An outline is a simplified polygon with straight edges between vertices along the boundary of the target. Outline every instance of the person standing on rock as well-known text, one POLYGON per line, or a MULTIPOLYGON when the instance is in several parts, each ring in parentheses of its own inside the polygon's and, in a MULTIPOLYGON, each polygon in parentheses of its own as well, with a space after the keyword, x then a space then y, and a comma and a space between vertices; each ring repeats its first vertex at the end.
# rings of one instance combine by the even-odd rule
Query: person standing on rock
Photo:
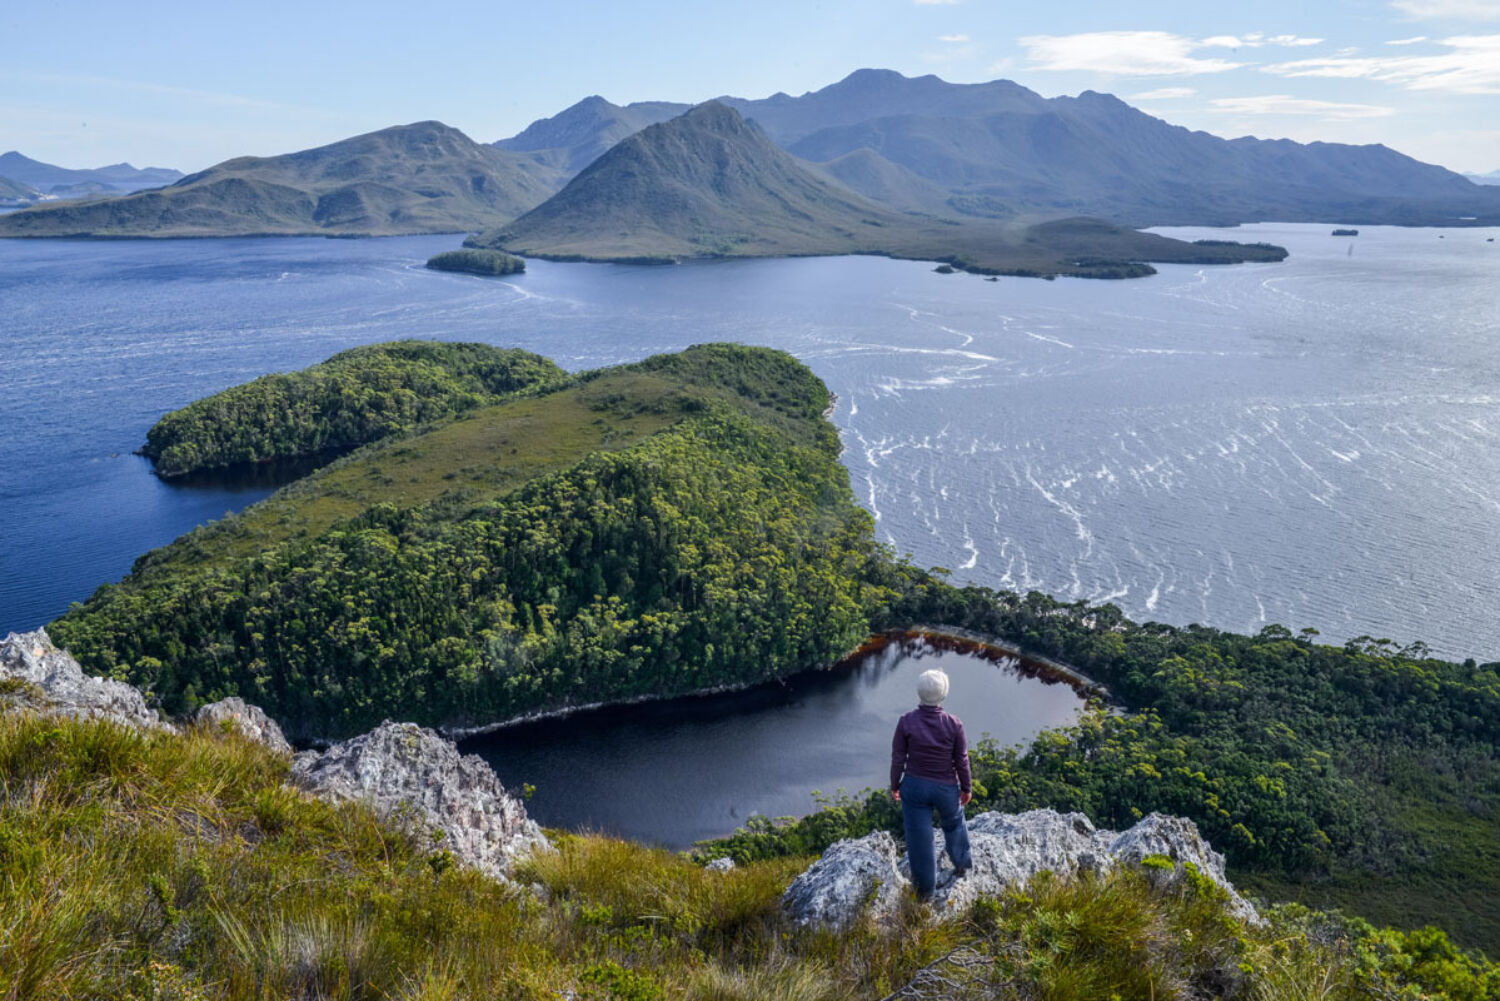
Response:
POLYGON ((932 821, 933 810, 937 812, 944 834, 946 850, 958 878, 967 873, 972 863, 963 807, 971 800, 972 779, 965 732, 961 721, 941 708, 949 690, 949 677, 941 670, 927 670, 916 681, 920 706, 899 718, 892 744, 890 787, 892 795, 902 806, 905 837, 912 878, 919 899, 930 899, 936 884, 936 857, 932 821))

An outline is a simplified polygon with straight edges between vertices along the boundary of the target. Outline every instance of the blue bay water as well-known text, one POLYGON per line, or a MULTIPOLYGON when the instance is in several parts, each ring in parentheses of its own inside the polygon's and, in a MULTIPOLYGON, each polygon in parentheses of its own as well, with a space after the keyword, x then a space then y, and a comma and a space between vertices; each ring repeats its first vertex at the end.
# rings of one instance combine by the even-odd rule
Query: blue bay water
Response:
MULTIPOLYGON (((1495 230, 1362 228, 1359 238, 1330 238, 1328 226, 1261 224, 1227 235, 1288 245, 1294 256, 1280 264, 1206 268, 1165 265, 1154 278, 1120 282, 940 277, 926 264, 859 258, 712 262, 661 268, 533 262, 526 274, 501 281, 430 272, 421 263, 455 237, 370 240, 0 241, 0 633, 40 625, 127 571, 135 555, 266 494, 266 485, 170 486, 132 452, 161 413, 265 372, 300 368, 350 346, 402 337, 476 340, 531 349, 579 370, 718 339, 782 347, 805 361, 839 397, 835 411, 856 496, 876 515, 878 536, 922 564, 950 567, 955 579, 1118 604, 1132 617, 1254 631, 1269 622, 1314 627, 1332 642, 1362 634, 1427 643, 1443 656, 1500 659, 1500 385, 1500 249, 1495 230)), ((1223 230, 1168 230, 1171 235, 1223 238, 1223 230)))

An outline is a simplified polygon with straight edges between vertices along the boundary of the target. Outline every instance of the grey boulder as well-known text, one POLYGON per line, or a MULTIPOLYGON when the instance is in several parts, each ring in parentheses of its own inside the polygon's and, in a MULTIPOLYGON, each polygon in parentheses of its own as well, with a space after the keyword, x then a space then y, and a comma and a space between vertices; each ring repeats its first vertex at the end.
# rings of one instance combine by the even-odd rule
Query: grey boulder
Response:
POLYGON ((293 750, 278 724, 259 707, 248 703, 238 697, 231 697, 200 707, 193 718, 194 723, 207 727, 232 727, 245 737, 261 744, 278 753, 291 754, 293 750))
POLYGON ((0 644, 0 678, 25 683, 10 693, 12 704, 71 717, 104 719, 137 729, 171 731, 176 730, 147 705, 141 692, 129 684, 86 674, 74 658, 54 645, 43 629, 25 633, 10 633, 0 644))
POLYGON ((436 842, 466 864, 494 876, 504 878, 517 856, 551 848, 540 827, 528 818, 523 804, 507 792, 489 765, 476 755, 461 755, 454 744, 429 729, 414 724, 385 722, 370 732, 335 745, 324 751, 297 754, 291 770, 292 781, 316 796, 331 801, 360 801, 382 816, 397 823, 414 824, 432 834, 436 842))

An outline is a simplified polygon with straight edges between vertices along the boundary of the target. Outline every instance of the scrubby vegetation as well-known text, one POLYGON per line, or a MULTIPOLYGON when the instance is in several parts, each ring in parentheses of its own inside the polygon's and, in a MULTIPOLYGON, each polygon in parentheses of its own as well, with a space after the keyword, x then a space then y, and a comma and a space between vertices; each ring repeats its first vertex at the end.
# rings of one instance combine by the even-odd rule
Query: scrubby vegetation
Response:
POLYGON ((295 999, 551 1001, 560 996, 607 1001, 766 999, 821 1001, 882 997, 957 949, 973 962, 975 997, 1016 996, 1085 1001, 1111 997, 1285 999, 1428 998, 1479 1001, 1500 996, 1495 968, 1461 953, 1439 932, 1398 933, 1292 908, 1273 912, 1267 927, 1245 927, 1225 914, 1210 883, 1159 892, 1145 875, 1126 871, 1102 880, 1038 879, 951 922, 932 926, 914 904, 888 926, 865 925, 840 934, 796 930, 780 911, 779 895, 807 858, 787 858, 716 873, 659 850, 596 837, 559 836, 558 851, 523 864, 510 887, 456 866, 449 855, 381 822, 359 805, 328 806, 286 787, 287 760, 230 732, 198 729, 179 736, 11 712, 0 714, 0 996, 18 998, 253 1001, 295 999))
POLYGON ((300 372, 272 374, 226 390, 167 414, 150 429, 142 453, 153 460, 160 475, 173 476, 204 469, 349 448, 490 403, 515 392, 561 383, 566 374, 549 360, 520 349, 499 349, 484 344, 404 341, 353 348, 300 372))
POLYGON ((496 250, 460 249, 437 254, 426 262, 426 267, 437 270, 460 272, 490 276, 500 276, 524 272, 526 262, 520 257, 496 250))
POLYGON ((115 673, 147 688, 174 712, 234 692, 261 704, 294 733, 347 736, 394 714, 426 723, 474 724, 579 702, 676 693, 767 679, 839 659, 868 635, 870 611, 886 597, 863 567, 873 554, 869 516, 853 502, 833 429, 821 418, 828 392, 806 369, 782 353, 713 345, 602 374, 567 392, 485 412, 466 422, 367 453, 309 482, 291 504, 303 519, 324 500, 343 503, 349 479, 375 483, 347 517, 231 555, 237 526, 203 532, 139 563, 132 577, 52 625, 52 635, 92 670, 115 673), (482 468, 466 484, 427 472, 413 497, 388 461, 424 459, 429 447, 451 464, 454 435, 483 440, 482 468), (560 421, 545 434, 555 444, 579 440, 550 466, 531 464, 516 448, 548 414, 560 421), (642 440, 616 435, 613 421, 644 417, 642 440), (517 478, 492 478, 496 467, 520 470, 517 478))

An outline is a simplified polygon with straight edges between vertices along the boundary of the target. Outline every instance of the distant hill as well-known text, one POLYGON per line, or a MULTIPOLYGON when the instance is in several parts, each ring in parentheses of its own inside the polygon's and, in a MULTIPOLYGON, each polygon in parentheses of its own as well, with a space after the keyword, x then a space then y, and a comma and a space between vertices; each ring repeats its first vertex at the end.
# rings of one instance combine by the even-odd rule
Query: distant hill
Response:
POLYGON ((870 247, 870 231, 903 223, 896 215, 809 171, 726 105, 709 101, 668 122, 651 125, 614 146, 545 203, 501 229, 485 233, 476 243, 497 246, 522 255, 619 259, 847 253, 870 247))
POLYGON ((77 186, 99 186, 96 190, 124 193, 171 184, 183 177, 182 171, 158 167, 136 168, 126 162, 93 169, 69 169, 38 161, 13 150, 0 156, 0 176, 28 185, 44 193, 64 194, 61 188, 73 189, 77 186))
MULTIPOLYGON (((1250 259, 1280 260, 1284 250, 1225 244, 1203 247, 1087 219, 953 222, 897 212, 870 201, 774 145, 762 131, 725 104, 713 100, 667 122, 652 125, 618 143, 549 200, 513 222, 472 237, 465 245, 551 259, 665 263, 687 258, 865 253, 942 261, 983 273, 1125 277, 1152 273, 1146 260, 1220 263, 1250 259)), ((909 183, 913 199, 924 196, 922 185, 890 167, 891 187, 909 183)))
POLYGON ((84 236, 381 235, 467 231, 501 223, 535 206, 562 185, 560 168, 532 154, 508 152, 475 143, 459 131, 436 121, 382 130, 302 152, 266 158, 248 157, 233 159, 184 178, 164 189, 115 198, 36 207, 0 218, 0 236, 84 236))
POLYGON ((1464 176, 1475 184, 1484 185, 1500 185, 1500 170, 1495 170, 1485 174, 1465 174, 1464 176))
POLYGON ((34 187, 0 176, 0 207, 11 207, 19 205, 28 205, 40 199, 42 194, 34 187))
MULTIPOLYGON (((1124 225, 1223 224, 1269 220, 1346 223, 1450 224, 1463 217, 1500 224, 1500 195, 1441 167, 1425 164, 1384 147, 1243 138, 1230 140, 1168 124, 1103 93, 1048 99, 1010 81, 955 85, 930 75, 910 79, 892 71, 864 69, 818 91, 753 100, 726 97, 719 100, 756 124, 774 142, 868 198, 893 209, 985 218, 1096 216, 1124 225)), ((677 106, 663 103, 618 107, 593 97, 501 144, 508 147, 525 137, 526 149, 550 148, 578 170, 634 128, 665 118, 677 106)))
POLYGON ((668 102, 643 102, 620 107, 598 96, 590 96, 552 117, 537 121, 514 137, 493 143, 498 148, 520 152, 555 150, 564 151, 568 176, 576 175, 616 143, 648 126, 676 117, 690 109, 691 105, 668 102))

